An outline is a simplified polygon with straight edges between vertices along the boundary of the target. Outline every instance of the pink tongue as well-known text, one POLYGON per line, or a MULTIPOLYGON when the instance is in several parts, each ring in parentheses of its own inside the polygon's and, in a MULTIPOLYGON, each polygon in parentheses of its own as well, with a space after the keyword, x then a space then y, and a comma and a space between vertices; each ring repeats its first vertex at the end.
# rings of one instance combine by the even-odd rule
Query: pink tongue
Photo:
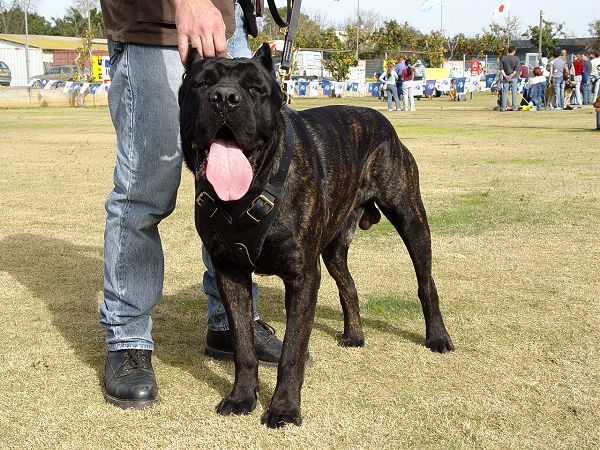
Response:
POLYGON ((231 201, 240 199, 248 190, 253 178, 253 173, 252 168, 248 160, 234 141, 220 139, 211 145, 207 163, 206 175, 208 180, 211 184, 219 198, 224 201, 231 201))

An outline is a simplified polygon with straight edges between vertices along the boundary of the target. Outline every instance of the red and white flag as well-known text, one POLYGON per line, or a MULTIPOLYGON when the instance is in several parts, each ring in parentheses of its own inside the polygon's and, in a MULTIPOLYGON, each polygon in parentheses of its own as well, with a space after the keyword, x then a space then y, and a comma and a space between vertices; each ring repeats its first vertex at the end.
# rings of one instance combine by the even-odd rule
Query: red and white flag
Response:
POLYGON ((511 8, 511 0, 504 0, 503 2, 494 9, 493 13, 494 19, 497 19, 501 17, 505 14, 509 12, 511 8))

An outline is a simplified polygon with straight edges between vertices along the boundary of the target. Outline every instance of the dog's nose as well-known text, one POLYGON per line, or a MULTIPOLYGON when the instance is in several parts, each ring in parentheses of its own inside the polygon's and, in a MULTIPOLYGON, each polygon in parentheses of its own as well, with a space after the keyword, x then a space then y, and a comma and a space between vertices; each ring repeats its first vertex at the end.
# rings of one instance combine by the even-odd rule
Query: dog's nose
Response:
POLYGON ((219 106, 226 106, 233 107, 237 106, 240 102, 241 98, 237 91, 233 88, 223 87, 217 87, 210 95, 210 101, 215 104, 219 106))

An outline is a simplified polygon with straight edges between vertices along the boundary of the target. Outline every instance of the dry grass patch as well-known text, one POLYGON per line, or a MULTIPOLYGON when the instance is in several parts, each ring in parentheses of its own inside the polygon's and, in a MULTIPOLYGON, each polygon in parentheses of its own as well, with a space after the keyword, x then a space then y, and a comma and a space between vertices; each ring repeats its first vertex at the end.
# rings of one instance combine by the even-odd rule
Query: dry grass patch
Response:
MULTIPOLYGON (((193 226, 193 190, 191 174, 184 172, 177 210, 161 225, 166 268, 164 297, 154 312, 155 363, 162 405, 145 411, 122 411, 106 404, 102 396, 103 334, 98 325, 97 308, 102 296, 102 243, 105 196, 111 188, 114 140, 107 109, 36 109, 0 110, 3 221, 0 221, 0 448, 597 448, 600 437, 599 287, 600 139, 590 110, 501 114, 490 111, 494 97, 481 95, 469 102, 454 105, 445 99, 417 102, 417 113, 388 112, 375 99, 339 100, 297 100, 296 108, 335 103, 351 103, 378 108, 389 117, 419 163, 422 191, 433 235, 434 271, 445 321, 458 349, 451 355, 437 355, 424 348, 424 329, 412 266, 401 240, 386 220, 367 232, 359 232, 350 252, 350 265, 361 299, 367 345, 362 349, 342 349, 335 344, 343 323, 335 283, 324 273, 310 349, 316 366, 307 371, 303 393, 304 426, 273 431, 260 426, 259 417, 275 387, 276 371, 260 368, 261 391, 257 410, 247 417, 217 417, 214 408, 233 382, 233 364, 213 362, 202 355, 206 308, 201 286, 200 243, 193 226)), ((283 287, 277 278, 260 278, 259 312, 284 334, 283 287)))

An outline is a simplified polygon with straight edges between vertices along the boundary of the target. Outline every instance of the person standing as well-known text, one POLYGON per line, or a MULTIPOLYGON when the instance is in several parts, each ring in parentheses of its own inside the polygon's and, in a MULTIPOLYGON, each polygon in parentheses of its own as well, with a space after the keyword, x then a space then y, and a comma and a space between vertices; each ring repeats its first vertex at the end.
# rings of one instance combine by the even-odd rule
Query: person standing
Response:
POLYGON ((574 55, 573 65, 574 81, 576 82, 575 97, 576 106, 581 108, 583 102, 581 89, 583 72, 583 62, 580 57, 580 55, 574 55))
POLYGON ((591 104, 591 70, 592 68, 591 61, 586 53, 582 53, 581 58, 583 63, 582 80, 583 105, 587 105, 591 104))
POLYGON ((519 74, 519 79, 524 81, 525 83, 528 79, 529 77, 529 68, 526 64, 522 63, 521 62, 519 74))
MULTIPOLYGON (((106 333, 107 354, 105 364, 105 400, 122 408, 142 408, 158 402, 158 389, 151 361, 153 348, 151 311, 161 296, 164 276, 164 260, 158 224, 174 210, 182 169, 182 153, 179 147, 179 120, 178 93, 190 45, 204 58, 225 55, 251 57, 244 24, 255 15, 244 13, 249 5, 248 0, 167 0, 145 3, 142 12, 135 1, 100 0, 111 56, 111 86, 109 92, 109 109, 116 134, 116 166, 114 172, 114 188, 106 200, 107 215, 104 239, 104 297, 100 309, 100 322, 106 333)), ((217 289, 210 259, 204 248, 202 254, 207 270, 204 275, 203 285, 208 298, 207 333, 205 353, 210 349, 213 357, 227 359, 233 355, 229 337, 227 317, 217 289)), ((276 338, 270 328, 255 315, 255 347, 260 361, 277 362, 281 354, 282 342, 276 338)), ((253 301, 258 296, 257 286, 253 285, 253 301)))
POLYGON ((591 60, 591 70, 590 75, 591 89, 593 93, 592 100, 594 100, 598 97, 600 89, 600 52, 594 52, 594 59, 591 60))
POLYGON ((556 49, 553 52, 553 59, 550 64, 550 77, 549 81, 552 85, 554 89, 554 108, 550 106, 548 109, 562 110, 564 107, 564 89, 565 81, 564 77, 565 63, 561 56, 560 50, 556 49))
POLYGON ((516 52, 516 48, 513 46, 508 47, 508 54, 503 56, 500 61, 500 71, 502 78, 502 85, 501 104, 500 111, 503 112, 507 110, 507 98, 509 88, 512 92, 512 110, 518 112, 517 93, 520 69, 520 63, 519 58, 515 56, 516 52))
POLYGON ((402 90, 402 86, 401 75, 406 66, 405 58, 403 57, 399 57, 397 61, 397 63, 394 69, 397 75, 397 81, 396 85, 399 97, 402 99, 403 92, 402 90))
POLYGON ((395 110, 398 111, 400 110, 400 101, 398 97, 397 84, 398 76, 395 70, 392 61, 387 66, 386 71, 380 76, 379 80, 384 83, 385 83, 388 102, 388 111, 392 111, 392 97, 394 101, 396 106, 395 110))
POLYGON ((406 60, 406 66, 401 75, 403 94, 404 111, 415 111, 414 90, 414 69, 411 64, 410 60, 406 60))

